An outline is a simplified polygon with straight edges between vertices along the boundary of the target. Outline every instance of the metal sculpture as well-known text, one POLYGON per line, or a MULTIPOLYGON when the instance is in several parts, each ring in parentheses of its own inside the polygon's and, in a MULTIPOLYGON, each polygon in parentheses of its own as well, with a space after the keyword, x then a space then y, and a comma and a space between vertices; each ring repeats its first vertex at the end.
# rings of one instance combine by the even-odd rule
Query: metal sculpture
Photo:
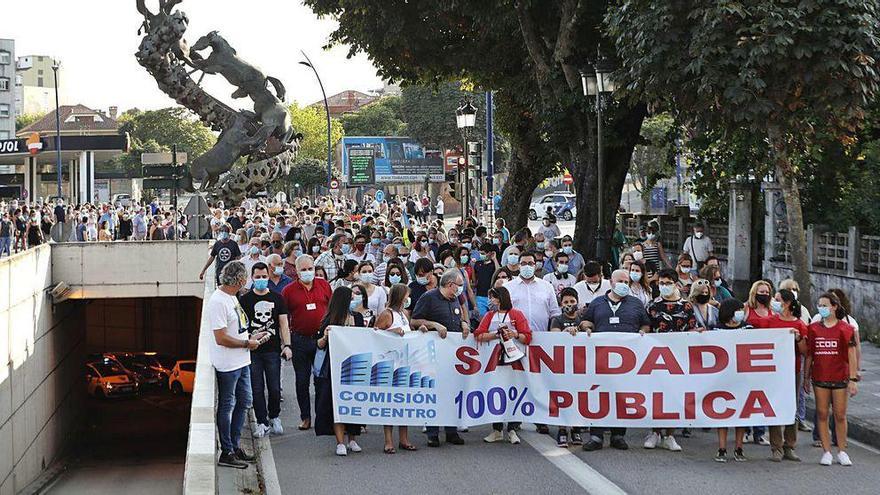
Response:
POLYGON ((283 103, 286 91, 279 79, 265 75, 257 68, 238 57, 233 47, 215 30, 189 45, 184 38, 189 20, 184 12, 171 10, 183 0, 160 0, 158 13, 151 12, 145 5, 145 0, 136 0, 137 9, 145 18, 141 28, 145 33, 136 56, 139 63, 155 78, 160 89, 180 104, 198 115, 201 121, 220 134, 214 147, 193 161, 180 187, 191 192, 196 191, 194 181, 198 182, 202 191, 227 201, 238 202, 250 194, 264 189, 269 182, 289 173, 291 163, 295 158, 302 136, 293 130, 287 110, 283 103), (254 103, 254 111, 235 110, 204 91, 200 84, 206 74, 220 75, 237 88, 232 98, 250 98, 254 103), (191 76, 197 72, 203 73, 197 82, 191 76), (212 50, 205 58, 198 52, 212 50))

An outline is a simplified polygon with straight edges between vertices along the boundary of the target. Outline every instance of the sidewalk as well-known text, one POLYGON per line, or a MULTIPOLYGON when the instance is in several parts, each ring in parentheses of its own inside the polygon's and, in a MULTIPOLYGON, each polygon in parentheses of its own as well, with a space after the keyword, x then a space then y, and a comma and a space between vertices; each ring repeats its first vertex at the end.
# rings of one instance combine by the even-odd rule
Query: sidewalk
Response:
MULTIPOLYGON (((880 449, 880 347, 863 340, 862 345, 861 379, 857 396, 850 399, 847 410, 848 426, 848 437, 880 449)), ((812 395, 807 397, 807 416, 808 420, 813 417, 814 405, 812 395)))

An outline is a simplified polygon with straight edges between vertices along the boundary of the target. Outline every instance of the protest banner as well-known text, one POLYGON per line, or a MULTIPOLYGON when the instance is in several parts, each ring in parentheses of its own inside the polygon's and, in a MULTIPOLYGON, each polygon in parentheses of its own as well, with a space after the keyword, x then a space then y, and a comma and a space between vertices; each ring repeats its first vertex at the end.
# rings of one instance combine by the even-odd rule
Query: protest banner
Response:
POLYGON ((776 425, 792 424, 795 416, 794 338, 787 329, 715 331, 640 335, 616 333, 591 334, 535 333, 530 345, 521 347, 527 357, 510 365, 499 364, 499 342, 478 345, 471 336, 464 341, 456 332, 441 340, 435 333, 409 332, 403 337, 371 329, 335 326, 329 335, 335 421, 359 424, 468 426, 503 421, 517 421, 572 426, 645 427, 659 428, 776 425))

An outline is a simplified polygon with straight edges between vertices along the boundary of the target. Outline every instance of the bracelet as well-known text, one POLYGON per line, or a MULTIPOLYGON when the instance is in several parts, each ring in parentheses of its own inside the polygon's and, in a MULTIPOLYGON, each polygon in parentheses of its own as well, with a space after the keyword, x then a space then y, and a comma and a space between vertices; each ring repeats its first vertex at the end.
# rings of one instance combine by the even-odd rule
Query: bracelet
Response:
POLYGON ((848 379, 852 382, 859 382, 860 380, 860 378, 858 377, 851 377, 848 379))
POLYGON ((282 347, 285 348, 290 348, 292 351, 292 346, 290 344, 286 344, 282 347))

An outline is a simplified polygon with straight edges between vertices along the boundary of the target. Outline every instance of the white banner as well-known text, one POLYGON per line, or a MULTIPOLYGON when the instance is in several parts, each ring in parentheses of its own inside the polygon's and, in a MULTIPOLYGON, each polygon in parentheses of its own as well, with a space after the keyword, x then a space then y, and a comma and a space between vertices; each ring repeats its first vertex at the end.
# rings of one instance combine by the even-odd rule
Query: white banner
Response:
POLYGON ((519 421, 569 426, 676 427, 762 426, 792 424, 795 417, 794 339, 788 330, 740 330, 639 335, 619 333, 583 334, 535 333, 529 346, 520 346, 527 356, 512 365, 499 365, 499 341, 477 345, 472 336, 465 340, 451 332, 445 340, 432 333, 409 332, 403 337, 372 329, 336 327, 330 331, 330 352, 335 421, 356 424, 466 426, 505 421, 519 421))

